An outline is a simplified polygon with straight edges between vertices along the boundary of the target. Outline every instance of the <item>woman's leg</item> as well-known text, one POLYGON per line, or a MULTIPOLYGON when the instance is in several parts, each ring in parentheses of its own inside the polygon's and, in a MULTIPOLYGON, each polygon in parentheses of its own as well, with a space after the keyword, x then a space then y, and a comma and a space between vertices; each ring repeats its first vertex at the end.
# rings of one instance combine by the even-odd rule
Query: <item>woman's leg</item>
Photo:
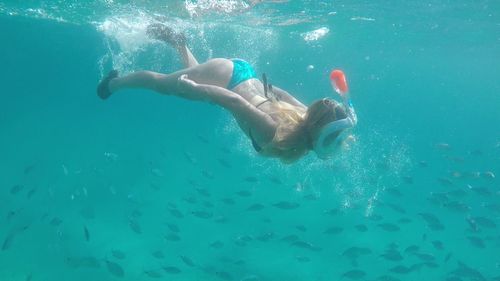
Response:
MULTIPOLYGON (((197 100, 204 99, 201 93, 184 93, 179 86, 178 80, 180 76, 186 74, 189 79, 201 84, 207 84, 222 87, 226 87, 231 78, 233 65, 230 60, 218 58, 220 59, 213 59, 205 63, 169 74, 163 74, 150 71, 143 71, 135 72, 125 76, 109 79, 107 87, 109 91, 109 94, 126 89, 140 88, 152 90, 164 95, 176 95, 183 98, 197 100)), ((102 96, 99 94, 103 98, 108 98, 102 96)))
POLYGON ((167 26, 163 24, 157 24, 152 24, 147 27, 147 31, 148 35, 155 39, 163 41, 171 45, 177 49, 182 58, 185 69, 196 66, 199 64, 197 60, 187 46, 185 35, 181 33, 177 33, 167 26))

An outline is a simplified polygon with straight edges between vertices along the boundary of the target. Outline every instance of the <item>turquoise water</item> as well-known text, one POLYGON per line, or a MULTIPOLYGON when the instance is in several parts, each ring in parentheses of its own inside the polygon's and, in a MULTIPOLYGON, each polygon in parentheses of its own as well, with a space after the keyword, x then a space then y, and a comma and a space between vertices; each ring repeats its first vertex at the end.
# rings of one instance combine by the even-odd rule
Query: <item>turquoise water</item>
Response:
POLYGON ((386 280, 500 280, 500 129, 500 59, 500 1, 293 1, 282 3, 263 3, 247 11, 242 1, 107 1, 1 1, 0 6, 0 75, 1 89, 0 136, 0 280, 386 280), (202 61, 216 57, 240 57, 252 63, 259 75, 265 71, 271 82, 293 93, 306 104, 332 93, 328 80, 329 70, 340 67, 346 73, 360 122, 354 132, 358 142, 329 161, 320 161, 312 154, 291 166, 257 156, 229 114, 220 108, 138 90, 122 92, 104 102, 96 97, 95 88, 104 73, 115 67, 122 73, 145 69, 169 73, 182 67, 173 48, 146 38, 146 25, 159 21, 185 33, 195 55, 202 61))

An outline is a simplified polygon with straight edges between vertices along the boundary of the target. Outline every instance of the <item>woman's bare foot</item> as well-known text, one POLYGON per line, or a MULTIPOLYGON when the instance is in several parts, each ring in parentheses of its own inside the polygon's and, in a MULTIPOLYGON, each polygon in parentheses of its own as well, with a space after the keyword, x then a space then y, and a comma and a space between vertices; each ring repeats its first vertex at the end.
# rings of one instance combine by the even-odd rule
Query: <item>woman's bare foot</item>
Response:
POLYGON ((181 33, 177 33, 169 27, 163 24, 156 23, 154 24, 150 24, 147 28, 147 34, 152 38, 163 41, 172 45, 173 47, 178 48, 182 47, 186 45, 186 39, 185 35, 181 33))

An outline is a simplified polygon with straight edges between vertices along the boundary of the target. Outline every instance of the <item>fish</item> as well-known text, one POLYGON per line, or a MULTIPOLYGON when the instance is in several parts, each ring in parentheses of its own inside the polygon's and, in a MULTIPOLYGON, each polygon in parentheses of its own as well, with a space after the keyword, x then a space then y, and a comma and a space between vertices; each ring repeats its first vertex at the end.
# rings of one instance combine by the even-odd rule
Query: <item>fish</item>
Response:
POLYGON ((271 240, 273 237, 274 239, 274 233, 270 232, 265 232, 267 233, 264 233, 256 237, 257 240, 264 242, 271 240))
POLYGON ((401 280, 392 276, 388 275, 381 275, 383 276, 379 276, 376 280, 377 281, 401 281, 401 280))
POLYGON ((401 255, 399 251, 395 250, 389 250, 384 253, 385 254, 379 255, 382 257, 387 260, 392 261, 399 261, 403 260, 403 256, 401 255))
POLYGON ((180 256, 181 260, 185 263, 184 264, 190 267, 195 267, 196 265, 189 257, 182 255, 180 256))
POLYGON ((9 249, 12 245, 13 241, 15 237, 15 233, 13 232, 12 232, 8 234, 4 240, 3 244, 2 245, 2 251, 5 251, 9 249))
POLYGON ((306 232, 307 230, 307 228, 303 225, 297 225, 295 228, 300 231, 302 232, 306 232))
POLYGON ((451 146, 447 143, 439 143, 435 145, 436 148, 440 150, 450 150, 451 148, 451 146))
POLYGON ((162 251, 159 250, 154 252, 153 251, 152 256, 155 257, 157 259, 161 259, 165 258, 165 257, 162 251))
POLYGON ((419 249, 420 251, 420 247, 416 245, 412 245, 407 247, 406 246, 405 253, 409 253, 412 254, 418 252, 419 249))
POLYGON ((444 248, 443 243, 441 241, 435 240, 431 242, 435 249, 438 250, 443 250, 444 248))
POLYGON ((221 249, 224 245, 224 243, 220 241, 216 241, 212 243, 211 242, 210 247, 217 249, 221 249))
POLYGON ((235 201, 233 199, 229 198, 224 198, 220 200, 222 201, 222 202, 227 205, 234 205, 235 203, 235 201))
POLYGON ((261 204, 257 203, 255 204, 254 204, 250 206, 245 210, 249 211, 259 211, 265 208, 265 206, 261 204))
POLYGON ((249 177, 245 177, 243 180, 250 183, 254 183, 258 182, 258 178, 257 178, 253 176, 247 176, 249 177))
POLYGON ((344 278, 350 279, 353 280, 358 280, 363 278, 367 275, 366 274, 364 271, 355 269, 343 273, 342 276, 344 278))
POLYGON ((479 281, 485 281, 487 280, 482 273, 475 269, 474 269, 459 261, 458 264, 458 268, 450 272, 450 274, 466 278, 470 280, 479 281))
POLYGON ((337 227, 333 226, 335 227, 330 227, 323 232, 324 234, 333 235, 340 234, 343 230, 343 228, 339 227, 337 227))
POLYGON ((100 268, 100 264, 98 259, 94 257, 86 256, 88 257, 67 257, 66 259, 66 263, 70 266, 76 268, 84 267, 87 268, 100 268))
POLYGON ((404 176, 402 177, 404 182, 407 184, 413 184, 414 181, 412 176, 404 176))
POLYGON ((298 208, 300 205, 297 203, 285 201, 283 201, 273 204, 273 206, 283 210, 290 210, 298 208))
POLYGON ((476 248, 481 248, 481 249, 485 248, 485 244, 483 240, 481 238, 474 236, 467 236, 467 238, 473 246, 478 247, 476 248))
POLYGON ((50 225, 55 226, 59 226, 62 222, 62 220, 57 217, 55 217, 50 221, 50 225))
POLYGON ((15 195, 24 189, 24 186, 22 185, 17 184, 17 185, 12 186, 10 190, 10 193, 13 195, 15 195))
POLYGON ((229 281, 234 279, 233 278, 228 272, 222 271, 216 271, 215 274, 217 277, 223 280, 229 281))
POLYGON ((107 260, 106 261, 106 267, 109 272, 116 277, 122 278, 123 276, 124 278, 124 271, 122 267, 117 263, 107 260))
POLYGON ((360 232, 364 232, 368 231, 368 229, 366 225, 360 224, 359 225, 355 225, 355 229, 360 232))
POLYGON ((490 179, 495 179, 495 174, 491 171, 488 171, 481 173, 481 175, 483 178, 490 179))
POLYGON ((252 195, 252 193, 246 190, 243 190, 236 192, 236 194, 242 197, 248 197, 252 195))
POLYGON ((169 210, 170 214, 175 217, 181 219, 179 218, 184 218, 184 216, 181 211, 177 210, 179 209, 172 208, 170 209, 169 210))
POLYGON ((197 217, 203 219, 209 219, 213 217, 213 213, 201 210, 196 210, 198 211, 193 211, 190 213, 197 217))
POLYGON ((496 228, 497 226, 495 222, 485 217, 473 217, 474 220, 479 226, 487 228, 496 228))
POLYGON ((214 174, 212 172, 205 170, 203 170, 202 173, 203 176, 208 179, 212 179, 211 180, 215 178, 214 174))
POLYGON ((450 179, 443 177, 441 177, 436 180, 443 186, 448 187, 453 185, 453 183, 450 179))
POLYGON ((166 235, 165 234, 164 238, 169 241, 174 242, 176 242, 181 240, 180 236, 178 236, 178 235, 174 233, 171 233, 166 235))
POLYGON ((299 238, 297 235, 291 234, 293 235, 288 235, 280 239, 282 241, 291 243, 296 241, 300 239, 299 238))
POLYGON ((280 185, 282 184, 282 182, 278 177, 274 176, 270 176, 269 179, 272 183, 280 185))
POLYGON ((310 262, 311 260, 310 258, 303 256, 299 256, 295 257, 298 262, 305 263, 310 262))
POLYGON ((162 278, 163 276, 160 271, 154 270, 145 270, 143 271, 148 277, 153 278, 162 278))
POLYGON ((196 191, 201 195, 205 197, 210 197, 211 195, 208 189, 204 188, 196 188, 196 191))
POLYGON ((111 250, 111 255, 117 259, 121 259, 119 260, 125 259, 126 256, 124 252, 114 249, 116 250, 111 250))
POLYGON ((291 245, 295 247, 306 249, 314 251, 320 251, 321 249, 322 248, 317 247, 310 243, 298 240, 291 243, 291 245))
POLYGON ((425 161, 419 161, 418 166, 419 164, 419 167, 423 168, 428 167, 428 163, 425 161))
POLYGON ((232 166, 227 160, 220 158, 218 158, 218 160, 219 164, 226 168, 232 168, 232 166))
POLYGON ((450 210, 451 210, 464 213, 470 211, 470 207, 468 206, 464 203, 456 201, 451 201, 453 202, 449 202, 442 205, 450 210))
POLYGON ((89 242, 90 236, 89 232, 86 226, 84 226, 84 236, 86 241, 89 242))
POLYGON ((399 226, 396 225, 391 223, 382 223, 377 225, 385 231, 390 232, 396 232, 400 230, 399 226))
POLYGON ((166 272, 170 274, 178 274, 182 272, 180 269, 174 266, 163 266, 162 269, 166 272))
POLYGON ((389 271, 400 274, 407 274, 414 270, 413 269, 409 267, 402 265, 397 265, 397 266, 390 268, 389 271))
POLYGON ((31 198, 35 193, 37 190, 36 188, 33 188, 29 190, 26 195, 27 199, 31 199, 31 198))
POLYGON ((129 222, 129 226, 131 230, 137 234, 141 234, 142 232, 141 228, 139 224, 135 219, 131 218, 130 218, 128 222, 129 222))
POLYGON ((408 218, 403 217, 404 218, 400 218, 398 221, 398 223, 403 224, 407 224, 412 222, 412 220, 408 218))
POLYGON ((201 135, 197 135, 198 140, 199 140, 204 143, 207 144, 209 144, 210 143, 208 139, 201 135))
POLYGON ((167 223, 167 227, 168 227, 170 231, 177 233, 180 231, 179 227, 175 224, 171 223, 167 223))
POLYGON ((435 258, 432 254, 420 253, 413 253, 413 255, 420 259, 420 260, 428 262, 436 260, 435 259, 435 258))

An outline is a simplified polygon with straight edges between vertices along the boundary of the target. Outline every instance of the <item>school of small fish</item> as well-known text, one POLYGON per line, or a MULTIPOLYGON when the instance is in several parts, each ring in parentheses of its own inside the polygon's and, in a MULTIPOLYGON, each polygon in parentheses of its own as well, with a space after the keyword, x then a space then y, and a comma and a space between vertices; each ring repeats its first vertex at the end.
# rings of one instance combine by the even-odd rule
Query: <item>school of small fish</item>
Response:
MULTIPOLYGON (((16 260, 20 263, 29 260, 27 245, 38 245, 36 250, 43 253, 57 271, 66 270, 61 276, 75 276, 67 280, 79 280, 76 276, 99 276, 103 280, 212 280, 233 281, 288 280, 373 280, 380 281, 425 280, 464 281, 500 280, 500 185, 496 177, 499 166, 488 169, 472 169, 468 163, 481 163, 488 153, 499 153, 496 146, 485 152, 475 150, 460 156, 449 143, 438 143, 429 149, 428 159, 415 159, 413 168, 398 175, 398 179, 386 184, 370 199, 347 203, 335 198, 335 191, 308 186, 308 181, 296 182, 292 176, 281 175, 279 169, 238 168, 232 157, 230 148, 217 149, 217 158, 205 158, 184 150, 179 161, 188 176, 183 178, 170 172, 167 165, 161 166, 169 154, 162 153, 142 170, 148 182, 125 183, 119 180, 117 174, 109 171, 117 168, 124 157, 114 152, 104 152, 103 167, 87 169, 65 164, 54 169, 61 183, 46 184, 28 180, 37 174, 39 167, 32 163, 19 169, 23 180, 1 189, 0 199, 7 204, 0 205, 0 260, 16 260), (93 175, 93 181, 81 183, 78 177, 93 175), (490 260, 487 264, 477 264, 478 260, 490 260), (129 183, 130 188, 119 188, 129 183)), ((36 266, 27 266, 20 280, 48 280, 36 266)), ((390 173, 388 160, 383 158, 376 165, 375 173, 390 173)), ((361 192, 351 189, 348 178, 338 190, 347 190, 354 195, 361 192)), ((213 143, 209 137, 199 135, 197 140, 207 147, 213 143)), ((365 185, 378 185, 379 181, 367 178, 365 185)))

